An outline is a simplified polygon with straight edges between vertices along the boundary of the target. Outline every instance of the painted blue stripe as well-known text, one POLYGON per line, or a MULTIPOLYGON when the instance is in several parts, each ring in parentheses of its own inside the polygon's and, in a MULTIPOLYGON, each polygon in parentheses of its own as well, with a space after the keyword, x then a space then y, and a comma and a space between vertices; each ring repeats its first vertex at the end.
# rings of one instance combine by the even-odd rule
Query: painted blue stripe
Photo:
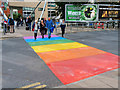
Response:
POLYGON ((50 39, 46 38, 42 39, 42 38, 35 39, 37 40, 31 39, 25 39, 26 42, 32 42, 43 41, 47 41, 56 40, 65 39, 67 38, 57 37, 51 37, 50 39))

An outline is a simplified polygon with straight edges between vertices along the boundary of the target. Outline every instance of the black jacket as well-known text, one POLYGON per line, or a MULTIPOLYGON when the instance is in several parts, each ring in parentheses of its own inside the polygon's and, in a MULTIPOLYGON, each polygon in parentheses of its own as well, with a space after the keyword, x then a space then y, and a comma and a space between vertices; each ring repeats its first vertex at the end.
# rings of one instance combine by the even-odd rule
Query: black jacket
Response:
POLYGON ((43 26, 40 22, 40 30, 45 30, 45 26, 43 26))
POLYGON ((30 18, 28 18, 28 22, 26 23, 31 23, 32 21, 32 19, 30 18))

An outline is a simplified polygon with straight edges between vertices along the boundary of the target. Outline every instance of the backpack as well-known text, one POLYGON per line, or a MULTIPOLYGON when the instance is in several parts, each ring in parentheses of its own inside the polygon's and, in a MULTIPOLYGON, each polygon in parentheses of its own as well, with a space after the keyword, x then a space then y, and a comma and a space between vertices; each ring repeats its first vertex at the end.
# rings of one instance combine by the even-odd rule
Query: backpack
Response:
POLYGON ((12 19, 10 19, 10 25, 14 25, 14 20, 12 19))

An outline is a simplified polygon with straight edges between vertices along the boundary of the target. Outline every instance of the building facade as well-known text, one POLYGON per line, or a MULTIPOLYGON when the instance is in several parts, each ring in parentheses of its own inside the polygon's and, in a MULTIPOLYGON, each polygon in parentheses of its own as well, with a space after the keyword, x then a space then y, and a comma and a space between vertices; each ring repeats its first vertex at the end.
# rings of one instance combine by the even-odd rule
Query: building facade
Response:
MULTIPOLYGON (((9 0, 9 2, 8 3, 11 14, 12 17, 13 13, 13 9, 18 9, 19 12, 17 13, 21 13, 21 11, 24 18, 25 18, 30 15, 32 14, 30 13, 32 13, 34 9, 37 5, 39 2, 38 0, 32 0, 26 1, 28 0, 9 0)), ((53 2, 47 2, 46 5, 44 13, 42 18, 46 18, 56 16, 56 4, 53 2)), ((35 11, 32 15, 32 17, 34 17, 36 19, 40 18, 40 16, 42 12, 45 2, 46 1, 42 1, 38 7, 37 7, 35 11)))

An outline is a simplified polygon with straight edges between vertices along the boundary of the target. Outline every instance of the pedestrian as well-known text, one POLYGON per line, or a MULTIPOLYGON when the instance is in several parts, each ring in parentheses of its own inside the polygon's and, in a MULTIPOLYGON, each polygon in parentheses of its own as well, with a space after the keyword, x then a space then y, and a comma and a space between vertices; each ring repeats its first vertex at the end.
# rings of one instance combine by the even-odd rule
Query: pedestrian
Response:
POLYGON ((21 16, 20 21, 21 26, 23 26, 23 20, 21 16))
POLYGON ((52 18, 48 18, 48 20, 46 22, 46 27, 48 31, 48 37, 50 40, 51 36, 51 28, 53 27, 53 23, 51 19, 52 18))
POLYGON ((3 19, 3 22, 4 32, 7 33, 7 20, 3 19))
POLYGON ((17 27, 19 27, 20 23, 20 17, 17 17, 16 22, 17 20, 17 27))
POLYGON ((46 22, 46 18, 44 18, 44 22, 43 20, 45 27, 45 34, 47 34, 46 22))
POLYGON ((28 16, 25 21, 26 25, 26 30, 29 30, 28 21, 28 16))
POLYGON ((31 16, 29 16, 28 21, 29 30, 31 31, 31 23, 32 21, 31 16))
POLYGON ((45 29, 45 25, 42 19, 40 25, 40 31, 42 36, 42 40, 44 37, 45 31, 46 27, 45 29))
POLYGON ((7 23, 7 28, 10 33, 10 25, 8 23, 9 18, 8 16, 7 23))
POLYGON ((66 25, 65 21, 63 20, 61 24, 60 25, 62 33, 62 37, 64 37, 66 25))
POLYGON ((8 25, 10 25, 10 33, 14 33, 14 20, 10 17, 9 16, 8 25))
POLYGON ((34 38, 36 41, 37 37, 37 33, 39 28, 38 21, 36 19, 32 26, 32 31, 34 31, 34 38))

